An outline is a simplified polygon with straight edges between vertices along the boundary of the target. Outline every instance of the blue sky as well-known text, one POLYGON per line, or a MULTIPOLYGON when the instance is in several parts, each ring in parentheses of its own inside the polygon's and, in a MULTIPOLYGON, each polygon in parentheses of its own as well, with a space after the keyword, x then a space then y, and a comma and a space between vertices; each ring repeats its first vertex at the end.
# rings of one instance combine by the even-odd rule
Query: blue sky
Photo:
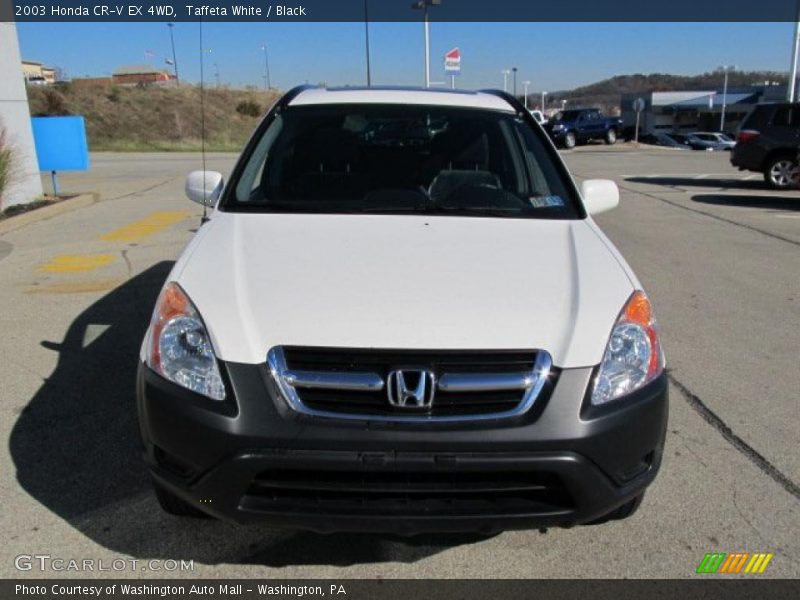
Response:
MULTIPOLYGON (((745 70, 763 69, 785 71, 789 69, 793 23, 431 23, 432 79, 444 79, 442 54, 457 45, 462 51, 462 71, 457 84, 464 88, 502 87, 501 69, 518 66, 518 81, 531 80, 531 91, 568 89, 618 74, 662 72, 691 75, 711 70, 722 64, 734 64, 745 70)), ((365 84, 364 27, 362 23, 208 23, 204 25, 204 46, 208 50, 205 77, 212 82, 216 62, 222 83, 234 86, 263 85, 264 59, 261 44, 267 42, 269 50, 272 85, 285 89, 299 83, 365 84)), ((163 66, 165 57, 171 56, 168 28, 164 23, 21 23, 17 25, 23 58, 63 67, 70 77, 107 75, 120 65, 146 63, 163 66), (155 58, 145 57, 145 50, 153 50, 155 58)), ((370 29, 373 82, 379 84, 422 84, 424 76, 422 23, 371 23, 370 29)), ((195 23, 177 23, 174 30, 181 79, 199 80, 199 26, 195 23)))

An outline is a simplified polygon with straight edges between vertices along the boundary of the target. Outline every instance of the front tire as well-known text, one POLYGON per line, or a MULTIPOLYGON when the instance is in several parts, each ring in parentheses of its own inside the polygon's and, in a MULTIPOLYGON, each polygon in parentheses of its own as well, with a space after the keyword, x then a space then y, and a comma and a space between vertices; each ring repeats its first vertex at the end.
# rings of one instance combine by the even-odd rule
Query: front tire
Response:
POLYGON ((167 513, 175 516, 205 519, 211 518, 207 514, 175 495, 157 482, 152 481, 156 497, 161 508, 167 513))
POLYGON ((612 128, 607 131, 605 135, 605 143, 608 145, 612 145, 616 143, 617 139, 617 134, 616 130, 612 128))
POLYGON ((576 145, 576 135, 572 132, 568 132, 564 137, 564 147, 567 149, 573 149, 576 145))
POLYGON ((784 190, 792 188, 794 184, 793 180, 794 176, 794 172, 797 166, 791 158, 784 156, 780 156, 769 160, 764 171, 764 178, 767 184, 774 189, 780 190, 784 190))

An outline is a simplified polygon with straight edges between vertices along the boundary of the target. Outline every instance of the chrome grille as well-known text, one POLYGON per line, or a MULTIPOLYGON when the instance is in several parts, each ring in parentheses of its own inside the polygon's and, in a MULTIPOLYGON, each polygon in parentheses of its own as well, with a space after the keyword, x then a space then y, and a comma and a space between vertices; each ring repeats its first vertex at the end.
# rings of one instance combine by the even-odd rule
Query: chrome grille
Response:
POLYGON ((400 421, 454 421, 513 417, 528 412, 541 394, 551 372, 551 358, 546 351, 407 351, 364 349, 318 348, 285 346, 273 348, 268 355, 268 366, 285 400, 295 411, 322 417, 400 421), (424 408, 392 406, 388 400, 387 385, 389 373, 396 369, 425 370, 433 375, 435 394, 432 404, 424 408))

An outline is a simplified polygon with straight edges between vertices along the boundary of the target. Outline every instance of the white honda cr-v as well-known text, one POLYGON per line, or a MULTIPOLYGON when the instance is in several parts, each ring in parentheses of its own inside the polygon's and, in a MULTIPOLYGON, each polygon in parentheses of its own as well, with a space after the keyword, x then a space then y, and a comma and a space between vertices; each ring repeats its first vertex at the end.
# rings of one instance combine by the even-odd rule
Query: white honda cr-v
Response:
POLYGON ((319 531, 366 530, 406 533, 465 530, 485 531, 594 522, 631 515, 660 467, 667 417, 667 385, 661 348, 651 304, 633 273, 590 216, 617 206, 620 194, 612 181, 586 180, 577 188, 546 134, 517 101, 504 93, 390 89, 330 89, 302 87, 289 92, 263 118, 225 186, 219 173, 192 172, 185 187, 190 198, 214 210, 176 263, 160 295, 142 349, 138 380, 138 405, 145 454, 162 507, 178 515, 209 514, 242 522, 256 520, 319 531))

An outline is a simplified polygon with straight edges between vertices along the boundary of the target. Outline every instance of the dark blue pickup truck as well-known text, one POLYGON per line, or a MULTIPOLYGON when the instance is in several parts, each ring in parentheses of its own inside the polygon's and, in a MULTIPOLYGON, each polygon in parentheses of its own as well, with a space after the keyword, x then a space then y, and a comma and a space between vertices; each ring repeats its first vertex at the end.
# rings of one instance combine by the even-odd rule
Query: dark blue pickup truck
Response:
POLYGON ((602 114, 600 110, 591 108, 566 110, 559 112, 544 126, 556 145, 572 149, 575 145, 593 140, 602 140, 609 144, 614 144, 622 127, 622 119, 617 117, 608 117, 602 114))

